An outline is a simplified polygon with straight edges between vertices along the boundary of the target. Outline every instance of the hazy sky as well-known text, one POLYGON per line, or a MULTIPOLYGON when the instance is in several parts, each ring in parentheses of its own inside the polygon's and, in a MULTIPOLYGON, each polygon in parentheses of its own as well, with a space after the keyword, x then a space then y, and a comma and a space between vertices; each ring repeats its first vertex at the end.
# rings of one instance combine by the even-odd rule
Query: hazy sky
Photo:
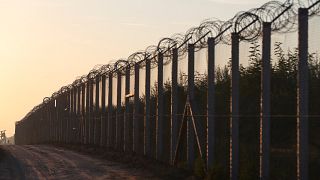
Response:
POLYGON ((42 102, 43 97, 49 96, 62 86, 71 83, 78 76, 85 74, 97 64, 106 64, 111 60, 127 57, 135 51, 145 49, 148 45, 156 44, 160 38, 170 36, 175 33, 184 32, 190 27, 198 25, 202 20, 213 17, 226 20, 232 17, 236 12, 260 6, 266 0, 0 0, 0 124, 0 130, 6 129, 9 136, 14 134, 14 122, 19 120, 36 105, 42 102))

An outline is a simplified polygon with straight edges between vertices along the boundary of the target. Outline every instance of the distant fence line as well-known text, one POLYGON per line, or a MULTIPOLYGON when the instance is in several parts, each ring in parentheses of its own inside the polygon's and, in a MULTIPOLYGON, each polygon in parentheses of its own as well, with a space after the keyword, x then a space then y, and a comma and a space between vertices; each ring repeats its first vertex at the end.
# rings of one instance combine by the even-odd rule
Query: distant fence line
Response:
POLYGON ((231 94, 230 115, 230 150, 229 175, 230 179, 238 179, 239 175, 239 50, 240 41, 252 41, 262 37, 261 105, 260 126, 260 159, 259 178, 264 179, 269 179, 270 155, 270 138, 271 54, 271 32, 285 33, 298 30, 298 43, 299 58, 298 62, 297 107, 297 179, 308 179, 308 152, 308 49, 308 17, 319 14, 320 1, 287 1, 283 3, 275 1, 268 2, 261 7, 238 13, 230 21, 208 20, 201 23, 199 27, 191 28, 185 35, 176 34, 169 38, 164 38, 160 40, 157 46, 148 46, 146 50, 134 53, 126 59, 122 59, 110 64, 95 67, 89 74, 79 77, 71 84, 63 87, 49 97, 44 98, 42 103, 34 108, 20 121, 16 122, 15 143, 20 144, 62 143, 93 145, 112 148, 122 151, 135 152, 142 155, 175 165, 181 156, 185 156, 188 166, 193 168, 197 153, 206 164, 204 169, 213 169, 215 158, 214 154, 215 146, 215 79, 215 46, 220 43, 231 45, 231 83, 230 90, 231 94), (205 128, 197 122, 195 112, 197 108, 195 101, 195 53, 203 48, 207 48, 207 68, 207 103, 205 128), (178 116, 178 61, 182 56, 186 56, 188 65, 187 76, 187 98, 183 113, 178 116), (171 92, 170 113, 166 115, 164 84, 164 66, 171 64, 171 92), (152 105, 151 82, 152 77, 156 78, 156 106, 152 105), (144 72, 144 98, 140 97, 141 72, 144 72), (168 115, 170 119, 169 126, 164 123, 168 115), (151 74, 152 69, 156 69, 157 74, 151 74), (165 146, 169 146, 169 152, 164 151, 165 146), (166 135, 170 137, 169 141, 165 140, 166 135), (186 143, 182 140, 185 135, 186 143))

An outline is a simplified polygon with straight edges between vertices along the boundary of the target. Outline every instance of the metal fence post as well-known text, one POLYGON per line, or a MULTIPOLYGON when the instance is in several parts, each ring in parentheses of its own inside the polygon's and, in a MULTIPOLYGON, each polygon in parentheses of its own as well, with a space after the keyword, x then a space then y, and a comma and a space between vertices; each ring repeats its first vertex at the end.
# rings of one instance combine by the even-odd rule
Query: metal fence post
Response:
POLYGON ((94 118, 95 120, 94 111, 93 96, 94 92, 93 91, 94 81, 93 79, 89 79, 90 85, 90 90, 89 94, 90 92, 89 101, 89 144, 92 145, 94 144, 94 124, 95 126, 94 118))
POLYGON ((76 140, 77 138, 76 142, 78 143, 81 143, 81 125, 80 127, 81 119, 81 84, 79 84, 77 88, 77 110, 76 123, 77 133, 76 137, 77 135, 76 140))
POLYGON ((96 85, 95 91, 96 89, 95 98, 95 104, 94 123, 95 121, 94 126, 94 145, 100 145, 101 129, 101 123, 100 106, 100 75, 97 75, 95 81, 95 87, 96 85))
POLYGON ((60 105, 59 110, 59 122, 60 120, 59 125, 59 143, 63 143, 64 131, 63 133, 64 127, 65 118, 64 120, 65 117, 64 114, 65 109, 64 104, 64 94, 61 94, 60 97, 59 107, 60 105))
POLYGON ((120 149, 121 148, 122 134, 122 130, 121 132, 122 127, 123 117, 121 118, 121 87, 121 73, 119 70, 117 73, 117 105, 116 122, 116 147, 120 149))
POLYGON ((215 145, 214 147, 215 139, 215 119, 214 115, 215 111, 214 109, 215 103, 215 55, 215 38, 209 38, 208 41, 208 77, 207 108, 207 169, 209 170, 213 167, 214 161, 214 151, 215 145))
POLYGON ((108 76, 109 80, 109 84, 108 99, 108 130, 108 136, 107 140, 108 147, 110 147, 112 146, 114 141, 113 140, 113 134, 114 130, 112 124, 113 126, 113 114, 112 116, 113 111, 113 107, 112 103, 113 97, 112 91, 113 93, 113 75, 111 71, 108 76))
POLYGON ((90 127, 89 122, 90 124, 90 112, 89 114, 90 108, 90 98, 89 100, 90 96, 90 81, 88 78, 87 82, 86 87, 87 85, 86 90, 86 105, 85 122, 85 140, 86 144, 90 144, 89 137, 90 136, 89 133, 90 133, 89 131, 90 127))
POLYGON ((144 154, 148 156, 150 156, 151 142, 151 131, 150 120, 151 122, 150 113, 150 76, 151 68, 150 63, 151 61, 148 57, 146 60, 146 67, 145 88, 145 137, 144 142, 145 140, 144 154))
POLYGON ((56 98, 56 112, 55 110, 56 118, 56 127, 55 132, 56 142, 59 143, 60 143, 60 121, 61 123, 60 118, 60 98, 61 100, 60 96, 62 95, 58 95, 56 98))
POLYGON ((73 112, 71 127, 71 141, 72 143, 76 143, 76 136, 77 128, 76 124, 77 112, 77 88, 76 86, 72 87, 74 88, 73 97, 74 95, 73 100, 73 105, 74 103, 73 112))
POLYGON ((106 112, 106 76, 104 75, 102 75, 101 80, 101 86, 102 84, 101 93, 101 107, 102 105, 101 114, 101 131, 100 146, 104 147, 106 144, 106 116, 105 118, 106 112))
POLYGON ((308 127, 309 122, 308 115, 308 92, 309 94, 308 85, 308 76, 309 72, 308 67, 308 9, 304 8, 299 8, 298 27, 298 36, 299 34, 298 40, 299 46, 298 44, 299 52, 298 69, 297 86, 297 125, 297 179, 302 180, 307 180, 309 176, 308 177, 309 150, 309 141, 308 132, 309 134, 308 127))
POLYGON ((124 127, 124 151, 128 151, 130 146, 129 143, 129 138, 130 140, 129 133, 129 125, 130 117, 129 112, 130 114, 129 106, 129 102, 130 84, 130 70, 131 66, 129 64, 126 68, 125 77, 125 110, 124 127))
POLYGON ((53 143, 54 141, 53 142, 54 138, 54 112, 53 114, 54 108, 54 102, 55 100, 51 98, 50 101, 49 109, 50 123, 50 132, 49 143, 53 143))
POLYGON ((65 136, 65 142, 68 143, 70 142, 71 136, 71 130, 72 132, 71 128, 73 113, 73 88, 67 92, 66 95, 66 106, 68 110, 66 114, 66 119, 65 136))
MULTIPOLYGON (((191 104, 191 109, 194 101, 194 61, 195 59, 194 54, 195 48, 194 44, 188 44, 188 97, 191 104)), ((188 164, 189 168, 192 168, 194 164, 195 158, 195 152, 194 148, 195 142, 195 136, 193 128, 192 118, 191 117, 187 117, 188 121, 187 122, 187 156, 188 164)))
POLYGON ((68 109, 67 113, 66 114, 66 118, 65 141, 66 143, 70 143, 71 137, 71 131, 72 131, 71 127, 73 115, 73 86, 72 89, 67 92, 66 95, 66 106, 68 109))
POLYGON ((85 124, 85 120, 86 116, 85 113, 86 109, 84 108, 86 108, 85 104, 86 102, 85 97, 86 99, 86 85, 84 82, 81 86, 82 90, 81 91, 82 101, 81 120, 81 124, 80 122, 81 130, 81 144, 85 144, 86 143, 85 136, 86 134, 85 133, 86 131, 85 126, 86 128, 85 124))
POLYGON ((67 141, 68 126, 70 115, 70 101, 69 103, 70 99, 70 91, 68 91, 63 94, 63 107, 62 111, 63 115, 63 124, 62 133, 63 143, 66 143, 67 141))
POLYGON ((65 134, 64 132, 65 128, 64 130, 66 120, 65 117, 65 101, 64 103, 65 94, 61 94, 60 110, 60 133, 59 131, 60 135, 60 143, 64 143, 64 138, 65 134))
POLYGON ((55 126, 54 133, 55 135, 54 134, 55 138, 55 143, 59 143, 59 134, 58 136, 59 128, 59 95, 58 95, 55 100, 55 112, 54 110, 55 118, 55 126))
POLYGON ((52 140, 50 140, 54 143, 56 143, 56 119, 57 121, 56 116, 56 96, 53 100, 52 98, 52 107, 51 112, 52 128, 52 140))
POLYGON ((44 138, 44 143, 49 143, 50 131, 50 123, 49 114, 49 110, 50 106, 49 101, 45 104, 44 108, 45 112, 45 125, 44 123, 45 128, 43 132, 45 137, 44 138))
POLYGON ((66 91, 68 92, 64 93, 64 99, 63 103, 64 105, 63 112, 64 116, 64 120, 63 135, 64 133, 63 139, 64 143, 68 143, 68 136, 70 131, 69 130, 69 122, 71 118, 71 117, 70 113, 72 109, 71 108, 71 93, 70 91, 66 91))
POLYGON ((134 68, 135 75, 134 84, 134 102, 133 119, 133 150, 134 152, 138 152, 139 150, 139 130, 140 132, 139 123, 139 68, 140 68, 138 63, 135 63, 134 68))
POLYGON ((270 116, 271 114, 270 109, 271 87, 270 89, 271 71, 271 52, 270 54, 271 48, 271 23, 267 22, 263 23, 262 56, 262 60, 261 83, 261 106, 260 111, 261 109, 260 124, 260 167, 259 169, 260 179, 266 180, 269 179, 269 173, 270 151, 270 116))
POLYGON ((163 108, 164 103, 163 98, 164 98, 163 85, 163 55, 160 51, 158 54, 158 83, 157 90, 158 88, 157 101, 158 105, 157 110, 157 136, 156 134, 157 140, 156 138, 157 150, 156 157, 159 161, 160 160, 163 158, 163 149, 164 151, 163 144, 163 132, 164 120, 163 116, 164 110, 164 106, 163 108))
POLYGON ((51 129, 52 125, 51 118, 51 107, 52 103, 51 98, 48 102, 47 106, 46 104, 47 121, 47 127, 46 129, 48 130, 44 133, 46 133, 46 143, 51 143, 51 129))
POLYGON ((77 110, 77 88, 74 86, 72 87, 73 91, 72 95, 73 97, 73 102, 72 100, 73 106, 71 119, 70 128, 70 137, 69 141, 70 143, 74 143, 75 139, 75 122, 77 110))
POLYGON ((48 135, 48 140, 47 138, 48 143, 52 143, 52 131, 53 133, 52 128, 53 128, 52 115, 52 102, 53 102, 51 98, 47 106, 48 118, 48 124, 49 122, 48 127, 49 125, 48 130, 49 134, 48 135))
POLYGON ((178 84, 177 78, 178 74, 177 75, 178 69, 178 49, 176 48, 173 49, 172 62, 172 80, 171 99, 171 152, 171 164, 175 163, 174 162, 174 157, 175 149, 177 144, 178 134, 178 120, 177 116, 178 110, 178 88, 177 84, 178 84))
POLYGON ((231 55, 232 53, 231 62, 231 93, 230 110, 231 114, 230 123, 231 132, 230 145, 230 180, 234 180, 238 179, 239 171, 239 75, 239 34, 237 33, 232 33, 232 46, 231 55))
POLYGON ((39 134, 37 138, 37 144, 39 144, 43 143, 44 133, 43 135, 44 124, 45 120, 44 122, 44 107, 42 106, 41 108, 37 110, 38 115, 39 113, 39 118, 37 119, 38 123, 36 124, 38 124, 38 128, 37 131, 39 131, 39 134))
POLYGON ((72 112, 70 117, 69 130, 69 143, 74 143, 74 128, 73 130, 74 126, 76 113, 76 87, 74 86, 72 87, 73 91, 71 95, 72 95, 72 112))

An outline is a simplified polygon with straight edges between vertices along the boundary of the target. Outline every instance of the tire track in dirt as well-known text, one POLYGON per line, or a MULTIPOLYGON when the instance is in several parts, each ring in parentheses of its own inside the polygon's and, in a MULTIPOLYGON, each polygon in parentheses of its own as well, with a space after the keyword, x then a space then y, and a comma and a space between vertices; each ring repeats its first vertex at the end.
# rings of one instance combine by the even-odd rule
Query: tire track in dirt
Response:
MULTIPOLYGON (((139 172, 141 177, 141 172, 140 172, 135 169, 130 169, 129 173, 128 171, 128 167, 125 167, 127 166, 121 164, 108 161, 97 161, 97 159, 76 153, 71 151, 67 151, 63 149, 58 148, 49 146, 45 146, 41 148, 42 149, 34 147, 32 147, 36 150, 44 152, 50 152, 51 154, 55 154, 56 158, 64 158, 64 159, 67 163, 72 164, 74 168, 78 169, 81 174, 87 176, 85 177, 96 178, 100 177, 104 179, 128 179, 132 178, 134 179, 139 177, 139 172), (81 161, 74 161, 74 159, 81 159, 81 161), (90 174, 94 174, 95 176, 94 177, 90 176, 90 174), (90 164, 90 166, 87 165, 90 164)), ((143 172, 144 176, 148 179, 152 179, 152 175, 146 176, 149 174, 145 172, 143 172)), ((89 178, 84 178, 87 179, 89 178)))
POLYGON ((1 180, 21 179, 25 179, 23 171, 21 166, 11 154, 2 148, 1 147, 3 146, 0 146, 0 178, 1 180))
POLYGON ((23 148, 24 147, 18 146, 7 146, 7 149, 16 160, 22 165, 24 172, 25 178, 28 179, 45 179, 46 176, 45 176, 47 169, 45 166, 45 162, 39 157, 38 158, 37 154, 32 153, 27 146, 23 148))
MULTIPOLYGON (((29 147, 28 147, 31 152, 38 155, 39 156, 44 160, 49 171, 50 172, 49 176, 51 177, 65 179, 70 179, 76 175, 72 172, 77 172, 74 165, 71 163, 64 160, 65 157, 59 156, 61 157, 58 157, 54 154, 50 152, 43 151, 42 152, 41 147, 31 146, 29 147)), ((82 176, 78 175, 79 179, 81 177, 82 179, 82 176)))
MULTIPOLYGON (((86 172, 84 168, 79 168, 79 163, 80 165, 82 163, 78 161, 82 158, 76 157, 70 160, 70 154, 72 154, 72 151, 68 154, 62 153, 64 151, 54 151, 55 147, 51 147, 41 146, 40 148, 37 146, 32 146, 32 151, 42 155, 44 158, 49 156, 51 157, 47 159, 51 159, 46 163, 48 164, 50 168, 55 170, 55 177, 57 177, 65 179, 69 179, 77 175, 77 178, 84 179, 89 179, 93 178, 89 175, 90 173, 86 172), (73 172, 75 172, 78 174, 73 174, 73 172)), ((88 166, 87 162, 85 165, 88 166)))
POLYGON ((118 163, 91 157, 68 150, 52 146, 40 145, 27 145, 21 146, 13 145, 11 146, 6 146, 4 149, 11 154, 17 163, 21 164, 23 171, 23 179, 72 179, 76 178, 77 180, 88 179, 160 179, 154 177, 152 174, 138 169, 130 168, 125 165, 118 163))

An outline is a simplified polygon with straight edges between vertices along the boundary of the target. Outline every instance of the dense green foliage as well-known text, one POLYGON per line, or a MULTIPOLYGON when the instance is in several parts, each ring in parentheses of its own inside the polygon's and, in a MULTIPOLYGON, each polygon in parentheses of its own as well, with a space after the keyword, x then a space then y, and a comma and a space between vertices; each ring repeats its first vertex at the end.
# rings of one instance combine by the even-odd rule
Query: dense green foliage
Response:
MULTIPOLYGON (((296 170, 296 102, 298 49, 289 50, 286 52, 281 48, 282 43, 274 43, 271 76, 271 159, 271 179, 294 179, 296 170)), ((250 48, 249 63, 247 67, 240 65, 240 179, 258 179, 259 167, 259 139, 260 117, 260 96, 261 90, 260 86, 261 78, 261 53, 259 45, 253 42, 250 48)), ((196 144, 197 159, 194 166, 195 174, 200 177, 211 179, 228 179, 229 153, 230 126, 229 122, 230 118, 230 68, 227 64, 225 67, 216 67, 215 82, 215 139, 215 162, 214 168, 205 173, 204 170, 204 162, 200 157, 196 144)), ((309 56, 309 114, 311 115, 309 119, 310 138, 310 178, 315 180, 317 175, 316 171, 320 168, 320 133, 316 133, 320 131, 320 94, 320 60, 317 54, 311 53, 309 56)), ((201 74, 197 74, 195 95, 196 99, 194 110, 196 120, 201 131, 199 134, 205 148, 206 135, 207 81, 206 75, 201 74)), ((164 127, 164 137, 165 150, 162 158, 165 162, 169 162, 170 147, 171 82, 167 81, 164 87, 165 118, 164 127)), ((157 89, 153 88, 151 94, 151 135, 152 141, 151 146, 152 156, 155 157, 156 149, 156 142, 157 89)), ((181 119, 184 112, 187 91, 186 86, 187 82, 182 79, 186 76, 180 74, 180 83, 178 89, 178 111, 179 123, 181 123, 181 119)), ((178 166, 182 167, 186 167, 186 148, 181 148, 178 155, 178 166)), ((186 134, 185 130, 182 135, 181 146, 186 147, 186 134)), ((141 98, 140 113, 144 114, 144 98, 141 98)), ((142 130, 140 136, 141 142, 143 142, 143 132, 142 130)), ((139 127, 143 129, 143 118, 139 127)))
MULTIPOLYGON (((276 42, 274 47, 272 63, 271 94, 271 173, 272 179, 294 179, 296 170, 296 102, 298 49, 289 50, 285 53, 281 46, 283 44, 276 42)), ((249 63, 246 67, 240 65, 240 173, 240 179, 257 179, 259 170, 259 144, 260 110, 261 54, 259 45, 253 42, 250 48, 249 63)), ((230 70, 229 66, 216 68, 216 93, 215 97, 216 131, 216 135, 215 168, 207 174, 218 179, 223 179, 227 177, 229 153, 229 120, 230 86, 230 70)), ((309 82, 310 86, 309 89, 310 139, 310 178, 316 178, 316 169, 320 168, 319 157, 320 159, 320 136, 318 132, 320 131, 320 123, 319 119, 320 111, 320 64, 319 57, 314 53, 309 54, 309 82)), ((207 81, 206 75, 197 75, 196 82, 196 98, 197 102, 196 115, 196 119, 201 122, 203 131, 206 127, 206 116, 205 118, 207 103, 206 99, 207 89, 207 81)), ((186 91, 183 84, 179 88, 179 108, 179 114, 183 113, 186 91)), ((195 166, 196 173, 203 177, 202 169, 203 163, 198 159, 195 166)), ((170 107, 170 83, 166 84, 166 106, 170 107)), ((170 114, 170 108, 166 112, 170 114)), ((201 138, 205 139, 205 133, 201 138)))

